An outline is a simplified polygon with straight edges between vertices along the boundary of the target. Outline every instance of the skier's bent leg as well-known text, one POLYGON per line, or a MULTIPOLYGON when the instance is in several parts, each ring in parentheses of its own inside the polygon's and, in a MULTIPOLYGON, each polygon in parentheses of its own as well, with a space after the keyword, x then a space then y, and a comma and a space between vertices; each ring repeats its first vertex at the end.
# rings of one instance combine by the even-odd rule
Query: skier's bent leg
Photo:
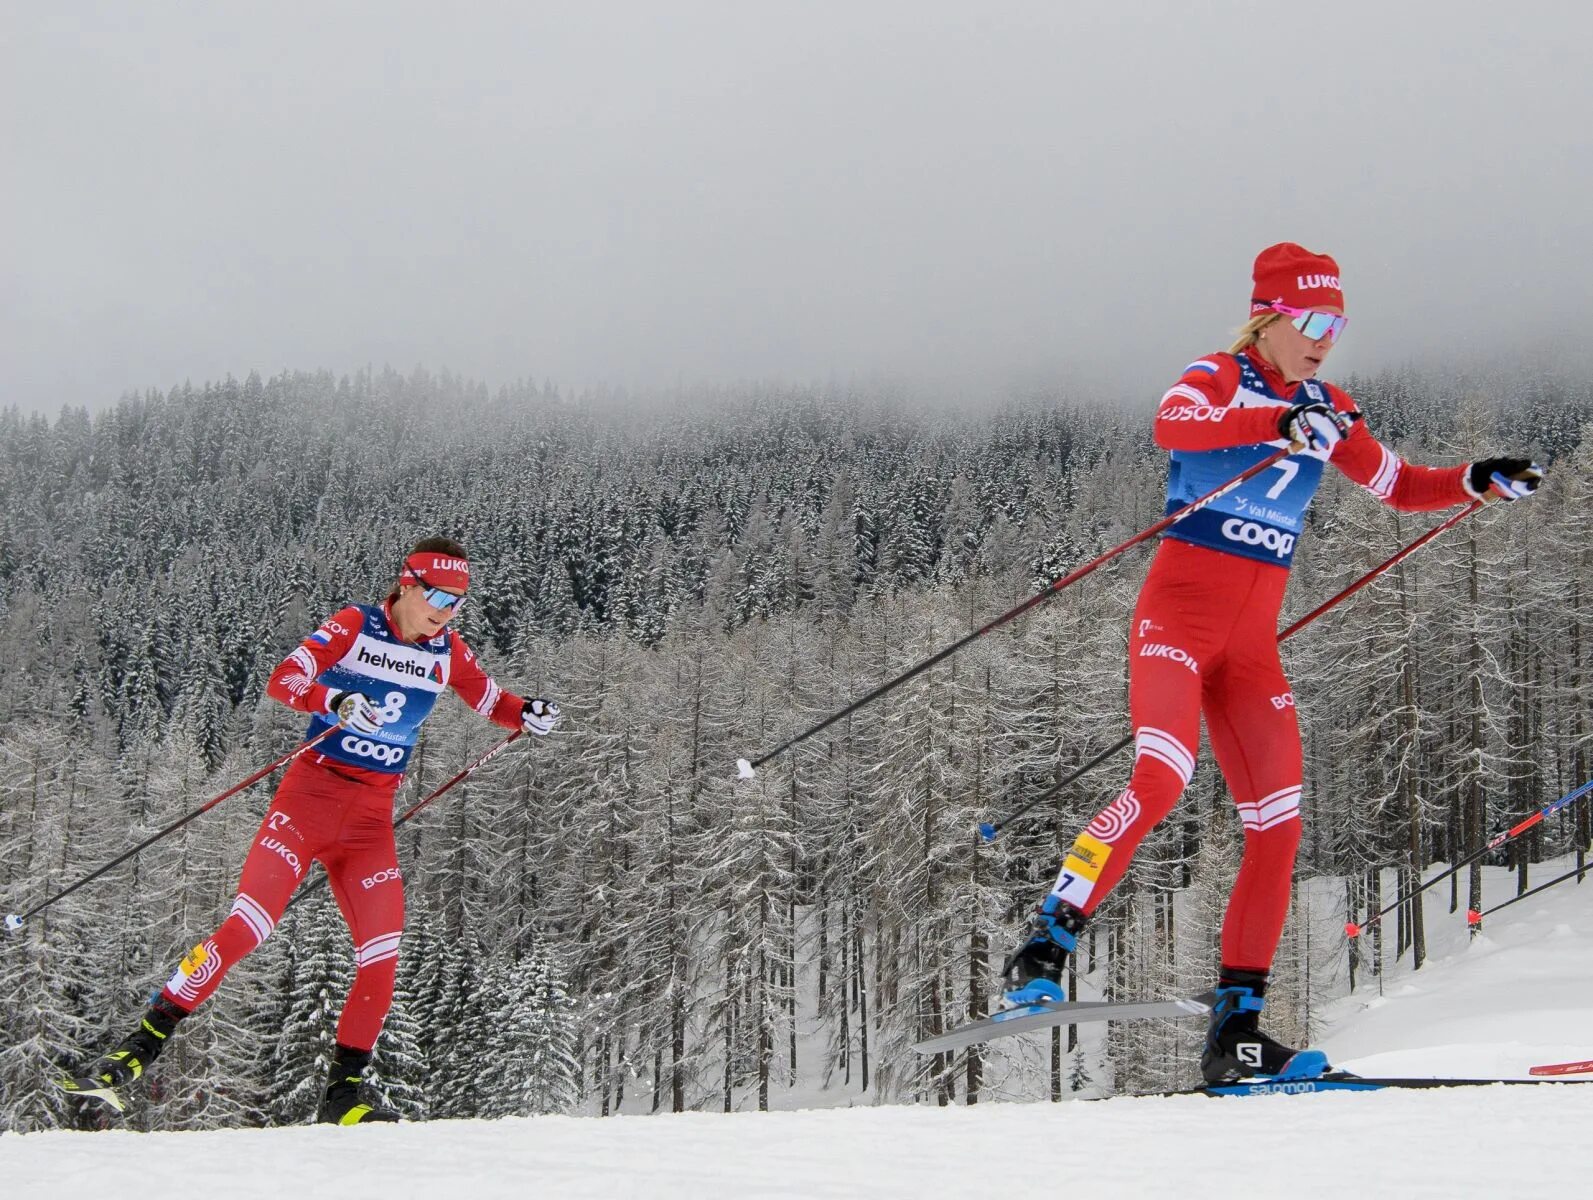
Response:
POLYGON ((1181 756, 1182 743, 1155 729, 1136 731, 1138 759, 1128 788, 1100 813, 1075 841, 1051 890, 1032 917, 1029 937, 1007 961, 1002 970, 1009 984, 1002 997, 1003 1007, 1014 1008, 1065 999, 1059 979, 1066 955, 1075 949, 1077 936, 1089 917, 1122 876, 1142 839, 1175 805, 1193 769, 1193 755, 1181 756))
POLYGON ((262 823, 244 865, 237 894, 227 917, 213 935, 197 943, 180 963, 160 994, 171 1003, 190 1012, 215 992, 226 972, 271 935, 295 888, 310 863, 309 848, 297 827, 280 809, 273 809, 262 823))
POLYGON ((118 1109, 122 1106, 115 1090, 140 1078, 165 1048, 181 1020, 216 989, 227 970, 268 937, 310 858, 301 834, 282 808, 274 807, 262 824, 243 868, 238 894, 228 916, 214 934, 193 946, 141 1018, 138 1027, 84 1075, 59 1081, 65 1091, 91 1094, 118 1109))
POLYGON ((1074 843, 1051 890, 1031 918, 1028 937, 1004 965, 1003 1007, 1014 1008, 1065 998, 1060 983, 1062 967, 1088 917, 1122 877, 1143 837, 1174 807, 1194 772, 1202 685, 1200 661, 1206 646, 1198 630, 1180 628, 1172 616, 1157 616, 1162 601, 1149 588, 1141 597, 1130 639, 1131 659, 1130 707, 1135 736, 1136 760, 1127 788, 1095 818, 1074 843))
POLYGON ((1194 757, 1181 740, 1157 729, 1136 729, 1136 763, 1128 787, 1092 820, 1075 841, 1052 889, 1052 897, 1089 917, 1121 879, 1140 843, 1177 803, 1193 771, 1194 757))

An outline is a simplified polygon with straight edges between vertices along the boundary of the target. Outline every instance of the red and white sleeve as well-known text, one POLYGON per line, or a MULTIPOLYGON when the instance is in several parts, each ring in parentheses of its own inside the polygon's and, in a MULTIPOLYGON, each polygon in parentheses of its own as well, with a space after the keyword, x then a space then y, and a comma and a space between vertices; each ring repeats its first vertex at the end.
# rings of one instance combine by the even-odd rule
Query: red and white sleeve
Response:
POLYGON ((1278 440, 1278 410, 1270 407, 1238 408, 1230 407, 1241 377, 1236 358, 1224 353, 1211 355, 1191 363, 1160 401, 1154 424, 1155 443, 1164 450, 1193 451, 1215 450, 1278 440))
MULTIPOLYGON (((1441 468, 1410 464, 1382 443, 1371 433, 1363 419, 1356 422, 1347 436, 1334 447, 1330 460, 1342 473, 1390 506, 1403 511, 1429 511, 1453 506, 1473 499, 1462 483, 1469 465, 1441 468)), ((1339 412, 1353 412, 1357 409, 1349 396, 1336 386, 1326 385, 1334 405, 1339 412)))
POLYGON ((520 726, 524 700, 519 696, 503 689, 483 671, 464 639, 457 631, 451 631, 451 655, 449 684, 458 695, 478 713, 502 727, 513 729, 520 726))
POLYGON ((363 624, 364 616, 357 606, 348 606, 325 621, 276 667, 267 684, 267 694, 294 709, 310 713, 325 712, 330 689, 316 682, 318 676, 341 659, 353 644, 363 624))

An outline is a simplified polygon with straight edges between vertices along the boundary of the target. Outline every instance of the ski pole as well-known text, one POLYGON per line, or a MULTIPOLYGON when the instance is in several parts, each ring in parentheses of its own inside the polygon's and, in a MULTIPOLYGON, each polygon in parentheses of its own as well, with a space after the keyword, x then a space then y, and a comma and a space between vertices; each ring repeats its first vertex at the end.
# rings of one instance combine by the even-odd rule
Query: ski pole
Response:
POLYGON ((754 779, 756 769, 792 747, 811 737, 942 661, 966 645, 1047 600, 1127 550, 1153 537, 1236 488, 1296 451, 1296 445, 1292 444, 1269 455, 1195 500, 1167 515, 1149 527, 1068 574, 1053 581, 1047 587, 1004 614, 973 631, 809 728, 750 761, 744 758, 737 760, 738 778, 754 779))
POLYGON ((1553 887, 1568 880, 1593 873, 1593 866, 1584 865, 1559 876, 1552 880, 1532 888, 1518 895, 1482 911, 1468 910, 1468 925, 1474 928, 1481 926, 1482 918, 1510 905, 1553 887))
MULTIPOLYGON (((1434 885, 1448 878, 1477 859, 1509 842, 1547 818, 1593 791, 1593 779, 1585 783, 1509 828, 1495 833, 1479 848, 1418 887, 1414 891, 1392 903, 1358 923, 1349 921, 1345 926, 1345 934, 1353 939, 1365 929, 1379 923, 1382 917, 1434 885)), ((1483 914, 1468 913, 1468 918, 1479 920, 1483 914)))
MULTIPOLYGON (((1482 507, 1484 501, 1478 500, 1463 508, 1416 539, 1387 560, 1280 632, 1277 641, 1285 641, 1335 606, 1360 590, 1436 537, 1482 507)), ((1068 776, 1041 795, 1027 802, 999 821, 980 823, 979 835, 987 844, 995 839, 1001 829, 1036 806, 1054 797, 1091 770, 1132 743, 1134 736, 1130 733, 1085 764, 1077 768, 1068 776)))
POLYGON ((1551 1076, 1567 1074, 1588 1073, 1593 1073, 1593 1060, 1585 1060, 1551 1064, 1541 1064, 1529 1068, 1529 1074, 1535 1076, 1551 1076))
POLYGON ((303 754, 342 726, 332 725, 314 738, 301 744, 291 751, 258 770, 165 828, 141 842, 101 867, 21 914, 8 914, 4 921, 6 928, 13 933, 21 929, 27 919, 99 877, 156 842, 164 838, 230 797, 247 788, 281 766, 303 754))
MULTIPOLYGON (((499 754, 522 735, 523 730, 517 729, 496 744, 394 820, 394 829, 400 827, 428 805, 440 797, 499 754)), ((328 876, 322 874, 299 890, 284 908, 284 912, 312 892, 327 882, 328 876)))

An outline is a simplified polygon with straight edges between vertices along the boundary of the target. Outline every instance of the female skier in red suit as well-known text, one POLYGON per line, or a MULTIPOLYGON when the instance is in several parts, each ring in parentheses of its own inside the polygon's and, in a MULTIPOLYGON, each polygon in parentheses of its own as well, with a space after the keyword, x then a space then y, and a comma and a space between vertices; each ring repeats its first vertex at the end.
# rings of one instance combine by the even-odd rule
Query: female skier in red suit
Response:
POLYGON ((422 724, 443 692, 450 689, 483 717, 503 727, 545 736, 559 720, 558 706, 550 700, 525 699, 501 688, 483 669, 452 623, 465 603, 470 571, 462 545, 448 538, 426 538, 413 547, 388 598, 379 605, 349 605, 328 618, 279 664, 266 686, 270 697, 310 716, 306 739, 317 739, 314 753, 301 754, 286 771, 246 858, 232 910, 217 930, 190 950, 148 1008, 138 1028, 85 1076, 57 1081, 64 1090, 122 1107, 118 1088, 141 1077, 182 1021, 216 990, 227 972, 269 937, 314 860, 321 862, 354 942, 355 978, 336 1030, 336 1061, 319 1120, 340 1125, 397 1119, 396 1115, 361 1097, 360 1083, 392 1001, 403 923, 403 885, 395 848, 392 805, 422 724))
POLYGON ((1276 632, 1289 564, 1326 462, 1385 502, 1402 510, 1435 510, 1489 495, 1512 502, 1535 491, 1542 472, 1525 458, 1492 458, 1444 469, 1407 464, 1374 437, 1346 392, 1315 378, 1346 324, 1338 266, 1333 259, 1287 242, 1264 249, 1254 263, 1251 317, 1231 349, 1195 360, 1163 397, 1154 424, 1156 442, 1170 453, 1167 511, 1171 513, 1288 444, 1297 452, 1169 529, 1157 552, 1137 604, 1130 633, 1130 709, 1137 756, 1127 786, 1076 840, 1052 890, 1032 916, 1029 937, 1006 963, 1005 1009, 1061 999, 1060 971, 1088 918, 1121 877, 1140 841, 1172 808, 1195 771, 1201 717, 1244 826, 1244 851, 1222 929, 1220 978, 1201 1070, 1210 1083, 1257 1075, 1302 1078, 1328 1069, 1324 1054, 1282 1046, 1257 1028, 1267 979, 1283 926, 1301 828, 1302 756, 1294 699, 1280 664, 1276 632))

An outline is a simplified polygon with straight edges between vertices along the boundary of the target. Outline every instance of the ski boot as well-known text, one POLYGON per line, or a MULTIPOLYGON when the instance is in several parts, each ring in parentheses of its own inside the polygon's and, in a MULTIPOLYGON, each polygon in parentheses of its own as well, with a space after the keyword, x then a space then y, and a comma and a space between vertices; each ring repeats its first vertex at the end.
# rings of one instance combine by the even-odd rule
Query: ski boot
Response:
POLYGON ((1326 1056, 1318 1050, 1298 1050, 1279 1043, 1258 1029, 1259 1013, 1263 1010, 1267 973, 1222 968, 1215 1004, 1210 1015, 1206 1044, 1201 1057, 1201 1073, 1208 1087, 1251 1077, 1303 1079, 1318 1077, 1330 1069, 1326 1056))
POLYGON ((396 1112, 381 1107, 371 1098, 362 1098, 362 1078, 371 1058, 370 1051, 360 1051, 338 1044, 329 1085, 317 1119, 319 1123, 346 1125, 379 1122, 397 1122, 400 1118, 396 1112))
POLYGON ((1030 936, 1006 961, 1001 972, 1008 985, 1000 1000, 1000 1010, 1011 1012, 1041 1004, 1065 1001, 1066 997, 1059 980, 1067 955, 1075 949, 1077 936, 1087 922, 1084 914, 1064 903, 1054 894, 1049 894, 1030 918, 1030 936))
POLYGON ((141 1020, 140 1026, 115 1049, 97 1062, 87 1075, 61 1078, 54 1081, 56 1086, 69 1094, 97 1100, 119 1113, 124 1111, 126 1101, 120 1089, 137 1080, 161 1053, 177 1024, 188 1013, 161 996, 156 996, 141 1020))

